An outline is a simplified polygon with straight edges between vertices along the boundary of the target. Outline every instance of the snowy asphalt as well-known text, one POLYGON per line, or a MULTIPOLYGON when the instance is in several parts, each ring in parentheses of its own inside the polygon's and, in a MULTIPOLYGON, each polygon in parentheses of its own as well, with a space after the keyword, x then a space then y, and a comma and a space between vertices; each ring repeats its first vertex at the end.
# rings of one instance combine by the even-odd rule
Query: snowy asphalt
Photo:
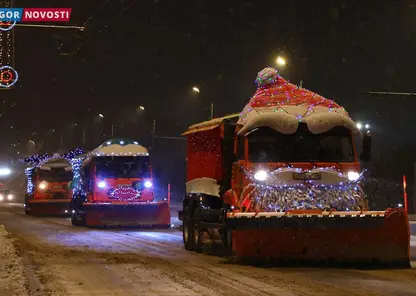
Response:
MULTIPOLYGON (((33 290, 32 295, 101 295, 233 295, 407 295, 416 295, 416 270, 369 270, 314 268, 262 268, 235 264, 226 258, 206 252, 202 254, 188 252, 183 249, 181 234, 178 230, 96 230, 72 227, 69 219, 55 218, 38 218, 24 215, 22 206, 18 204, 0 204, 0 222, 13 237, 17 238, 15 243, 19 252, 24 258, 26 274, 33 271, 35 279, 28 279, 30 285, 37 285, 41 288, 33 290)), ((412 235, 412 257, 416 258, 416 237, 412 235)), ((411 223, 412 229, 416 236, 416 222, 411 223)))

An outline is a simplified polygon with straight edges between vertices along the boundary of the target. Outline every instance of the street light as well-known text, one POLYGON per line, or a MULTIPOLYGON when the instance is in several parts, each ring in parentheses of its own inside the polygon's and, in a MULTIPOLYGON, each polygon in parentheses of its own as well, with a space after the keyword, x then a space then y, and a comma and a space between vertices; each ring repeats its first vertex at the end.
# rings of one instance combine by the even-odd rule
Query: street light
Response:
POLYGON ((200 91, 198 87, 194 86, 192 89, 192 91, 196 93, 200 93, 200 91))
POLYGON ((145 110, 145 107, 143 106, 139 106, 139 109, 143 111, 145 110))
POLYGON ((276 59, 276 64, 279 66, 285 66, 286 64, 286 59, 284 57, 278 56, 276 59))
POLYGON ((104 118, 104 115, 100 113, 100 114, 97 115, 101 118, 104 118))

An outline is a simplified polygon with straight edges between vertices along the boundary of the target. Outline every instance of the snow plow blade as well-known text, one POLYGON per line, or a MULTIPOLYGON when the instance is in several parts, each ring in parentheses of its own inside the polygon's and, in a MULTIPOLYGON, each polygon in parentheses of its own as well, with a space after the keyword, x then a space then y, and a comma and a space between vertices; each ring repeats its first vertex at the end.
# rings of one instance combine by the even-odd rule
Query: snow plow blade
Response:
POLYGON ((39 200, 35 201, 27 201, 25 205, 25 210, 26 214, 37 216, 67 216, 71 215, 71 208, 69 200, 39 200))
POLYGON ((168 202, 142 202, 144 203, 124 204, 102 204, 94 203, 84 204, 82 209, 85 213, 85 225, 88 227, 163 227, 170 227, 170 207, 168 202))
POLYGON ((385 211, 344 212, 292 211, 285 213, 240 213, 227 215, 227 226, 232 230, 232 248, 237 258, 243 261, 254 262, 266 260, 282 264, 310 264, 363 267, 410 268, 410 232, 407 213, 400 209, 389 209, 385 211))

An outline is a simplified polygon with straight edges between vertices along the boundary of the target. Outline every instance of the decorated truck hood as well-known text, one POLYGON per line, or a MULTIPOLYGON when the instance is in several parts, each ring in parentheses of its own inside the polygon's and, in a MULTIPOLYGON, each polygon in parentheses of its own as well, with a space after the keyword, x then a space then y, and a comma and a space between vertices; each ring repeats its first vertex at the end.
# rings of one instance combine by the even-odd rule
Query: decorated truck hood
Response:
POLYGON ((256 81, 258 87, 256 92, 242 111, 238 123, 243 126, 239 133, 243 135, 260 126, 268 126, 284 134, 290 134, 295 133, 300 122, 306 123, 310 131, 315 134, 323 133, 331 129, 336 126, 343 126, 354 132, 358 132, 356 125, 351 119, 345 109, 333 101, 323 97, 318 94, 292 84, 279 76, 277 70, 271 68, 267 68, 259 72, 256 81))
POLYGON ((149 156, 148 149, 141 145, 136 141, 123 138, 118 139, 112 139, 108 140, 98 147, 92 151, 91 155, 100 156, 149 156))

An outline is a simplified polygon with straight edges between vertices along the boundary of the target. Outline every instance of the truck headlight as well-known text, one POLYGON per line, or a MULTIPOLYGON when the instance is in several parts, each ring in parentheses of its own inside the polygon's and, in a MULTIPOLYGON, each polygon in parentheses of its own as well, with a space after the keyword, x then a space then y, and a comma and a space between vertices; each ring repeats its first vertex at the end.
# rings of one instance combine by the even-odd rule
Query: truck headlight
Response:
POLYGON ((47 188, 47 182, 44 181, 42 182, 38 185, 39 189, 44 190, 47 188))
POLYGON ((254 178, 259 181, 265 181, 268 177, 269 175, 267 171, 261 170, 259 171, 258 171, 254 174, 254 178))
POLYGON ((153 185, 151 181, 148 180, 144 182, 144 187, 147 188, 151 188, 153 185))
POLYGON ((360 178, 360 174, 359 173, 354 171, 350 171, 350 173, 349 171, 347 175, 349 180, 350 181, 356 181, 360 178))
POLYGON ((8 194, 7 198, 9 201, 13 200, 14 197, 13 194, 8 194))
POLYGON ((3 201, 4 199, 4 195, 0 194, 0 201, 3 201))
POLYGON ((106 185, 105 181, 102 181, 98 182, 98 187, 101 188, 105 188, 106 186, 106 185))

